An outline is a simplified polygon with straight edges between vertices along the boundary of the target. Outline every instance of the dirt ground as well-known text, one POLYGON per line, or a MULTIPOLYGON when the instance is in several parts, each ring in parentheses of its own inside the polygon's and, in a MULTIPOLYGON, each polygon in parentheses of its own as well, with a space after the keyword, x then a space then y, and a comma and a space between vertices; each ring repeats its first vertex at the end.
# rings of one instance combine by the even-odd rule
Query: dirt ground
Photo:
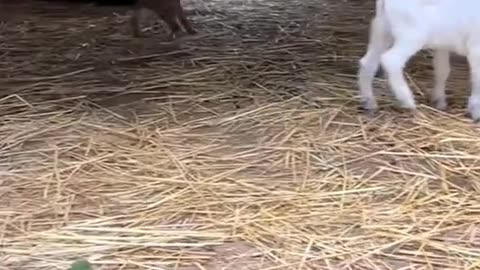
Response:
POLYGON ((66 269, 75 259, 86 258, 98 269, 260 270, 291 269, 478 269, 480 265, 480 166, 479 128, 464 116, 469 78, 465 60, 457 56, 449 84, 449 111, 441 113, 428 106, 425 93, 432 83, 429 53, 419 54, 408 67, 408 77, 420 105, 416 113, 398 111, 382 79, 376 83, 382 109, 373 120, 359 111, 355 80, 358 59, 364 51, 374 1, 194 0, 182 1, 199 35, 178 43, 167 42, 167 28, 157 20, 145 25, 144 38, 132 38, 127 7, 96 7, 84 4, 44 3, 23 0, 0 6, 0 269, 66 269))

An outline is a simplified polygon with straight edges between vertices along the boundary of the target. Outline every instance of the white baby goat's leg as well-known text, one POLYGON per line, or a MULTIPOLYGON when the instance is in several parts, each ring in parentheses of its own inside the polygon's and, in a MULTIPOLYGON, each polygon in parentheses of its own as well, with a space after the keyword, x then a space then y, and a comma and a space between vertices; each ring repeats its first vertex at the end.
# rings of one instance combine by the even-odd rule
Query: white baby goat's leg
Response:
POLYGON ((377 108, 377 103, 373 93, 373 80, 380 64, 381 55, 392 45, 392 38, 387 28, 386 22, 381 17, 375 17, 371 22, 370 27, 368 48, 366 53, 359 62, 360 65, 358 75, 358 85, 361 97, 362 105, 365 110, 372 112, 377 108))
POLYGON ((398 38, 392 47, 385 53, 381 57, 381 63, 388 76, 389 85, 392 91, 399 102, 401 107, 407 109, 415 109, 416 106, 413 94, 404 77, 403 70, 408 60, 420 50, 424 46, 420 39, 414 38, 414 35, 407 35, 405 39, 398 38))
POLYGON ((468 54, 468 59, 471 71, 471 81, 472 81, 471 85, 472 89, 471 90, 471 94, 468 103, 468 110, 472 119, 476 122, 480 121, 480 49, 478 52, 474 50, 468 54))
POLYGON ((430 94, 430 100, 434 107, 440 110, 445 110, 447 107, 446 95, 445 93, 446 83, 450 73, 450 54, 448 50, 443 50, 439 49, 434 51, 433 61, 435 82, 434 86, 430 94))

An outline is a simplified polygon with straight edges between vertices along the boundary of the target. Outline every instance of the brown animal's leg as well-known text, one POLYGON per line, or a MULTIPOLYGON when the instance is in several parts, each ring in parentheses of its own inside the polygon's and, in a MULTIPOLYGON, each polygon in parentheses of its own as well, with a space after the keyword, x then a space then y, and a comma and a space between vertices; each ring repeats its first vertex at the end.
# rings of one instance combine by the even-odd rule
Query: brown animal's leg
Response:
POLYGON ((147 9, 137 6, 135 8, 130 20, 131 26, 133 31, 133 35, 136 37, 138 37, 142 36, 141 29, 141 23, 147 16, 147 9))
POLYGON ((198 33, 193 29, 193 28, 188 20, 182 7, 180 3, 180 1, 178 1, 178 3, 176 6, 176 15, 179 19, 181 23, 187 32, 188 33, 191 35, 194 35, 198 33))
POLYGON ((176 39, 176 36, 177 38, 179 32, 181 32, 181 28, 176 19, 175 13, 174 13, 172 9, 168 9, 163 12, 156 12, 159 13, 159 17, 167 23, 171 31, 170 38, 172 40, 176 39))
POLYGON ((134 37, 140 37, 141 35, 141 31, 139 22, 140 10, 139 8, 135 8, 131 17, 130 22, 134 37))

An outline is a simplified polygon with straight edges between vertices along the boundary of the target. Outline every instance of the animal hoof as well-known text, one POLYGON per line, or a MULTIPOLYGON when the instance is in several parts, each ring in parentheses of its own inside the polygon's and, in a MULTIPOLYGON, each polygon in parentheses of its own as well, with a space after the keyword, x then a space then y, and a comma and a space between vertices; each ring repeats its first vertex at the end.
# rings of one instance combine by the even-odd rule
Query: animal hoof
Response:
POLYGON ((377 115, 377 110, 371 109, 365 111, 365 115, 370 118, 375 118, 377 115))
POLYGON ((373 98, 362 98, 361 104, 362 102, 362 108, 366 111, 372 110, 376 110, 377 108, 377 103, 375 99, 373 98))
POLYGON ((474 123, 480 123, 480 112, 476 111, 474 112, 470 111, 469 114, 470 117, 474 123))
POLYGON ((172 34, 171 35, 170 37, 171 41, 175 41, 179 42, 186 39, 188 36, 183 32, 176 32, 172 34))
POLYGON ((377 105, 375 101, 369 100, 367 101, 363 101, 361 107, 360 105, 360 110, 363 111, 366 116, 372 118, 376 116, 377 112, 377 105))
POLYGON ((470 116, 474 122, 479 122, 480 120, 480 100, 473 98, 472 97, 469 101, 468 107, 468 111, 470 115, 470 116))
POLYGON ((439 98, 441 99, 436 99, 432 100, 431 105, 435 108, 441 111, 445 111, 447 109, 448 105, 445 99, 439 98))
POLYGON ((134 30, 132 33, 133 37, 138 38, 142 37, 143 36, 141 31, 139 30, 134 30))
POLYGON ((416 106, 415 102, 407 101, 409 102, 400 102, 399 106, 401 109, 408 110, 415 110, 416 108, 416 106))
POLYGON ((474 124, 476 124, 480 123, 480 116, 476 115, 470 111, 468 111, 463 115, 466 117, 471 119, 474 124))

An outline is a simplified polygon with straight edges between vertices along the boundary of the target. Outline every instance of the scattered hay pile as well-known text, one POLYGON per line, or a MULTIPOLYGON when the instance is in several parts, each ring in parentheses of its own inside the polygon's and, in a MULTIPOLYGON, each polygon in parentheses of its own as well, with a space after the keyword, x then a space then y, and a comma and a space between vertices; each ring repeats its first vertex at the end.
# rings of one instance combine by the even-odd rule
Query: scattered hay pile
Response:
MULTIPOLYGON (((151 36, 143 40, 132 40, 125 9, 113 15, 111 10, 79 6, 66 12, 59 6, 39 5, 19 10, 26 13, 0 27, 0 86, 7 95, 0 102, 0 227, 0 269, 66 269, 76 258, 87 258, 99 269, 474 269, 479 266, 480 177, 478 129, 462 116, 469 81, 465 66, 460 63, 450 82, 456 98, 448 115, 423 106, 414 116, 393 111, 390 96, 383 100, 384 108, 376 120, 358 115, 355 87, 356 64, 365 47, 367 24, 373 4, 350 1, 229 1, 186 2, 186 9, 199 11, 192 18, 206 37, 188 42, 176 51, 162 41, 164 30, 154 28, 151 36)), ((422 54, 411 68, 419 96, 431 84, 428 54, 422 54)))

